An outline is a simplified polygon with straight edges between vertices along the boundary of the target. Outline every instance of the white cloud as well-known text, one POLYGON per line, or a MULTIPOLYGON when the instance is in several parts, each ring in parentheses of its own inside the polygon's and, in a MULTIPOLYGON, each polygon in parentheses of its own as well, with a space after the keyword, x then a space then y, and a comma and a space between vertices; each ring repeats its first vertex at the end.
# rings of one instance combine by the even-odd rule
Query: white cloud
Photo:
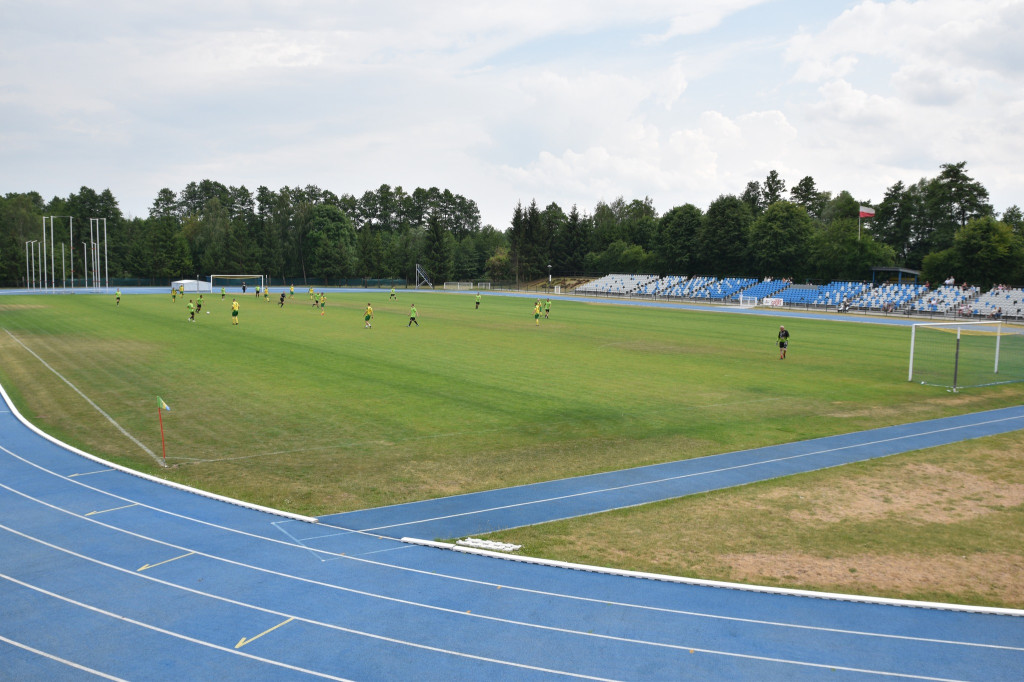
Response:
POLYGON ((478 201, 485 221, 505 228, 516 200, 573 204, 590 211, 598 200, 651 196, 660 211, 688 201, 703 207, 721 193, 740 193, 746 183, 776 168, 791 184, 812 174, 821 188, 877 198, 897 178, 909 182, 937 173, 939 163, 968 160, 971 173, 991 189, 996 205, 1024 202, 1019 164, 1024 148, 1024 59, 1018 41, 1024 30, 1024 4, 1017 0, 870 0, 832 11, 827 3, 799 9, 800 27, 788 20, 786 3, 766 4, 760 0, 549 3, 536 0, 510 5, 459 1, 354 2, 13 3, 0 26, 0 191, 37 190, 48 196, 73 192, 83 185, 111 189, 128 212, 143 216, 158 189, 208 177, 247 187, 309 184, 357 194, 381 184, 447 187, 478 201))

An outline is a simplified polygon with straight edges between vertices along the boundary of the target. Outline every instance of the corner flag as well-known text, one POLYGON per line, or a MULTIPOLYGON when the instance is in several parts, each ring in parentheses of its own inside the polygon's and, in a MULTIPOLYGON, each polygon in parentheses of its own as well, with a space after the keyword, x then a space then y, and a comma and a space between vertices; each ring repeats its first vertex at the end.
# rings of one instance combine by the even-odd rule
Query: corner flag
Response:
POLYGON ((158 396, 157 398, 158 404, 158 417, 160 425, 161 438, 164 466, 166 466, 166 447, 164 437, 164 431, 162 423, 162 416, 161 409, 169 411, 172 409, 158 396))

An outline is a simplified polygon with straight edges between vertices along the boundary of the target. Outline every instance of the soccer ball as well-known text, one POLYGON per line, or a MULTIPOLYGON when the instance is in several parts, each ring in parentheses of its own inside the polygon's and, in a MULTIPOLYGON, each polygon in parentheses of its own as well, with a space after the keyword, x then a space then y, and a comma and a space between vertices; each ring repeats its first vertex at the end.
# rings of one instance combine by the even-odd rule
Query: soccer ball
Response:
POLYGON ((207 311, 208 316, 210 313, 210 311, 207 311))

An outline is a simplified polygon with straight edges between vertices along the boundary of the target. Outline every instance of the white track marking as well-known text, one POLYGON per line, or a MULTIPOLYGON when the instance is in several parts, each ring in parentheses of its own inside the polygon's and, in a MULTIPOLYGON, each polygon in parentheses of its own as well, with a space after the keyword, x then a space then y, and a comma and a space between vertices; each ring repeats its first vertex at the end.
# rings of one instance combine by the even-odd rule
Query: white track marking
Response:
MULTIPOLYGON (((847 635, 1014 651, 1024 651, 1024 647, 1020 647, 847 630, 825 627, 785 623, 626 603, 500 584, 396 565, 324 550, 322 553, 340 559, 355 561, 377 567, 396 570, 474 585, 508 589, 522 593, 596 604, 702 618, 847 635)), ((611 636, 584 633, 478 614, 471 614, 461 611, 403 599, 297 576, 207 553, 124 529, 59 507, 0 483, 0 488, 59 512, 135 538, 231 565, 311 585, 401 604, 468 617, 602 638, 619 639, 611 636)), ((108 565, 103 562, 56 546, 0 524, 0 528, 97 564, 108 565)), ((298 549, 310 549, 305 547, 204 522, 198 522, 205 525, 298 549)), ((673 646, 654 642, 636 641, 654 646, 673 646)), ((112 565, 117 570, 131 572, 112 565)), ((189 518, 167 512, 180 518, 189 518)))
POLYGON ((129 433, 107 413, 94 402, 79 389, 8 330, 3 330, 17 343, 38 360, 48 369, 78 394, 90 405, 104 417, 126 437, 138 446, 152 458, 161 466, 165 466, 160 457, 155 454, 152 450, 129 433))
POLYGON ((37 649, 19 642, 14 641, 0 635, 0 641, 29 652, 57 662, 109 680, 113 680, 119 682, 127 682, 126 680, 102 672, 37 649))
POLYGON ((0 578, 30 590, 113 619, 192 643, 254 660, 271 665, 291 670, 341 682, 351 682, 347 679, 295 666, 278 661, 257 656, 201 640, 179 633, 174 632, 87 604, 22 581, 10 576, 0 574, 0 578))
MULTIPOLYGON (((365 632, 266 608, 205 592, 134 572, 78 553, 9 528, 0 524, 1 529, 56 550, 112 570, 211 599, 320 627, 374 639, 474 660, 582 679, 604 681, 608 679, 475 655, 365 632)), ((952 678, 943 678, 802 661, 740 653, 675 644, 654 642, 610 635, 606 635, 485 616, 477 616, 485 620, 578 636, 594 638, 628 644, 638 644, 679 651, 699 652, 712 655, 830 670, 837 670, 897 678, 923 680, 938 682, 959 682, 952 678)), ((175 633, 91 606, 26 583, 0 573, 2 578, 69 603, 160 632, 225 651, 240 652, 175 633)), ((317 585, 373 596, 412 606, 425 606, 414 602, 384 597, 308 580, 317 585)), ((340 679, 324 674, 257 657, 262 661, 332 679, 340 679)), ((471 615, 458 610, 427 606, 431 609, 458 615, 471 615)), ((219 558, 197 551, 196 554, 213 559, 219 558)), ((277 575, 285 575, 272 571, 265 571, 277 575)))
MULTIPOLYGON (((232 605, 344 633, 467 659, 583 679, 612 682, 607 678, 603 678, 508 661, 446 649, 371 633, 258 606, 205 592, 134 572, 58 546, 9 528, 0 524, 1 529, 56 550, 109 569, 144 579, 161 585, 232 605)), ((32 585, 0 573, 0 578, 69 603, 139 626, 219 650, 242 655, 275 665, 335 680, 343 679, 331 675, 297 667, 269 659, 250 655, 233 648, 228 648, 169 631, 119 614, 115 614, 32 585)), ((442 609, 451 613, 462 613, 458 611, 442 609)))
MULTIPOLYGON (((874 441, 867 442, 787 456, 768 459, 732 466, 695 472, 657 479, 599 489, 585 491, 559 496, 446 515, 363 529, 367 533, 388 529, 497 511, 575 498, 678 480, 719 473, 836 452, 950 431, 984 425, 1020 419, 1024 419, 1024 415, 1020 415, 959 426, 950 427, 874 441)), ((330 523, 321 525, 331 527, 330 523)))

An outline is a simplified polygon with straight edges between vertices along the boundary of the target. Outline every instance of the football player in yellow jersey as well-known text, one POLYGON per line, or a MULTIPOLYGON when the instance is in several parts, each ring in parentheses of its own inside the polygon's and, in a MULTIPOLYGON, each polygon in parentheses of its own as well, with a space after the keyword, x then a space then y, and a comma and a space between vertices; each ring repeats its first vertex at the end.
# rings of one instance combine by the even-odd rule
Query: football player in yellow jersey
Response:
POLYGON ((368 302, 364 315, 364 328, 372 328, 372 320, 374 316, 373 310, 371 304, 368 302))
POLYGON ((232 325, 238 325, 239 302, 234 297, 231 305, 232 325))

